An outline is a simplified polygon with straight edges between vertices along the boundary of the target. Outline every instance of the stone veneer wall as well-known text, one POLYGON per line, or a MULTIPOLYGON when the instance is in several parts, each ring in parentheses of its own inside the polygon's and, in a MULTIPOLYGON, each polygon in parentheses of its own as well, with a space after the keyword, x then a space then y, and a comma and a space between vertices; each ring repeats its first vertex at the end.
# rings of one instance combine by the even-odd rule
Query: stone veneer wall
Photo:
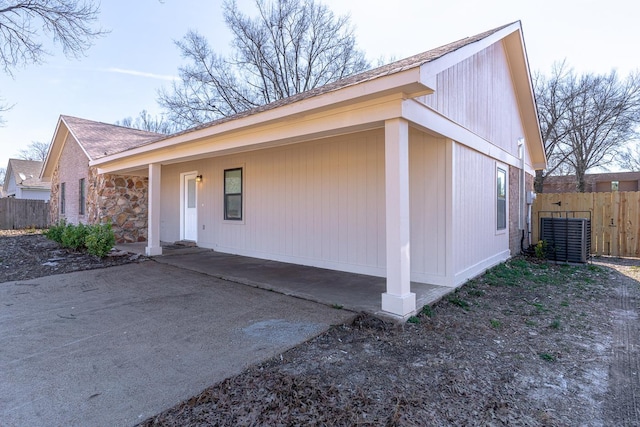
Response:
POLYGON ((125 176, 106 174, 98 174, 95 168, 90 168, 87 196, 88 219, 90 223, 105 223, 110 222, 118 243, 147 242, 147 210, 148 178, 139 176, 125 176))
POLYGON ((60 218, 59 211, 59 183, 58 179, 59 173, 59 167, 57 163, 52 175, 51 180, 51 189, 49 205, 50 214, 49 216, 51 224, 57 224, 60 218))

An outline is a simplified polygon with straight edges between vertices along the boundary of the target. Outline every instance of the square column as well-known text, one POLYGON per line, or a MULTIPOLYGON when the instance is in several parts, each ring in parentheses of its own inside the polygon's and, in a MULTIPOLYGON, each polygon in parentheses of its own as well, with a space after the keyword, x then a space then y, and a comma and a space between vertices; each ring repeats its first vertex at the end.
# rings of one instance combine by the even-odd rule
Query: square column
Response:
POLYGON ((147 218, 148 222, 148 244, 145 250, 146 256, 162 255, 162 249, 160 245, 160 219, 161 179, 161 164, 149 164, 148 200, 147 218))
POLYGON ((386 234, 386 292, 382 294, 382 310, 401 317, 406 317, 416 311, 416 294, 410 292, 410 221, 409 198, 409 152, 408 121, 399 118, 385 121, 385 190, 386 234))

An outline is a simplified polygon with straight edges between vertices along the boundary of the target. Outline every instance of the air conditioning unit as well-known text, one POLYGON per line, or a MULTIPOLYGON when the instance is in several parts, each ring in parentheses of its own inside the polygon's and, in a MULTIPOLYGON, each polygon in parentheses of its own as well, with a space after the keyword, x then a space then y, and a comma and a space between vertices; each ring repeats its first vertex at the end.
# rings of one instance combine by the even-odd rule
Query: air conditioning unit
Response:
POLYGON ((541 218, 540 231, 540 239, 546 242, 546 248, 547 258, 552 260, 559 261, 581 263, 587 262, 589 256, 591 245, 591 220, 584 218, 568 218, 541 218))

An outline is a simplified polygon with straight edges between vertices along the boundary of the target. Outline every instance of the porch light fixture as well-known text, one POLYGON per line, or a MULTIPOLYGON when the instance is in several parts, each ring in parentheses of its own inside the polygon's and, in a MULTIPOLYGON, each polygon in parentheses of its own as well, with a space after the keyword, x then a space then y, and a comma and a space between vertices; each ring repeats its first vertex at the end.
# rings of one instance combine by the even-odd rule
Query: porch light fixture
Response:
POLYGON ((202 182, 202 175, 197 175, 196 178, 196 182, 202 182))

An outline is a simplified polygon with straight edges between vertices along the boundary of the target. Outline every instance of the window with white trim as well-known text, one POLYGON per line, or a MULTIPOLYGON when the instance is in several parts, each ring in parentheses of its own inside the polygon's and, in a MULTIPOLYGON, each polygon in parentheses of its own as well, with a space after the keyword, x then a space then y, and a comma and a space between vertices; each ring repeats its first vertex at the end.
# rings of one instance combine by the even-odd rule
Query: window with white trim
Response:
POLYGON ((499 167, 497 169, 497 191, 496 195, 497 203, 497 211, 496 219, 497 217, 496 226, 497 230, 502 230, 506 229, 507 215, 507 175, 506 170, 499 167))

